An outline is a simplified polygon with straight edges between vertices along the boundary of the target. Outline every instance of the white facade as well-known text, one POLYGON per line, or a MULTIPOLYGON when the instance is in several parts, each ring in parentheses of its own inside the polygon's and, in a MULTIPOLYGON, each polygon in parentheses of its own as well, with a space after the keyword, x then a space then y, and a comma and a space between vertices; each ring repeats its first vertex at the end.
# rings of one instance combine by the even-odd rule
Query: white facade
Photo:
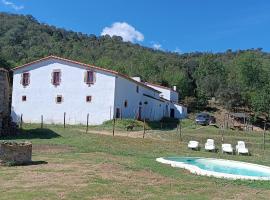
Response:
POLYGON ((160 91, 160 97, 166 101, 167 103, 168 109, 166 107, 166 110, 170 110, 165 112, 169 112, 170 113, 165 116, 169 117, 180 118, 185 118, 187 115, 187 108, 179 104, 178 103, 179 99, 179 95, 177 91, 176 90, 176 86, 174 86, 174 89, 173 89, 155 84, 149 83, 146 82, 145 84, 150 87, 156 90, 160 91))
POLYGON ((13 121, 19 122, 22 115, 23 122, 32 123, 40 123, 42 117, 44 123, 51 124, 60 124, 64 122, 64 115, 66 124, 86 124, 87 120, 87 115, 89 115, 89 124, 100 124, 107 120, 111 119, 118 114, 118 117, 125 118, 145 118, 151 120, 160 120, 166 113, 165 111, 167 102, 159 97, 160 92, 141 83, 116 72, 60 58, 54 56, 50 56, 14 69, 13 84, 12 107, 12 115, 13 121), (89 69, 95 72, 95 82, 89 86, 84 80, 85 74, 89 69), (52 72, 56 70, 61 71, 61 80, 60 84, 56 86, 52 84, 52 72), (30 73, 30 80, 29 85, 23 87, 22 80, 22 74, 26 72, 30 73), (62 102, 57 104, 56 100, 57 96, 62 96, 62 102), (91 101, 87 103, 86 96, 91 96, 91 101))
POLYGON ((121 77, 116 77, 115 104, 115 109, 119 108, 121 110, 121 114, 123 118, 139 118, 143 119, 145 118, 152 121, 162 119, 163 115, 163 107, 164 101, 159 98, 159 91, 152 90, 142 84, 139 85, 137 81, 131 81, 121 77), (127 105, 124 103, 127 102, 127 105))

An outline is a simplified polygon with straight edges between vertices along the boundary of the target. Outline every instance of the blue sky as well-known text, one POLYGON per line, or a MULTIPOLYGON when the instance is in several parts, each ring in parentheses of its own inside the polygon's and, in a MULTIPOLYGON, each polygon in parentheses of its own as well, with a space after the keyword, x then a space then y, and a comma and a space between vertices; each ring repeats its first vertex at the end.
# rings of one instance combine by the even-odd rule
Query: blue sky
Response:
POLYGON ((197 51, 220 52, 230 49, 234 50, 252 48, 262 48, 266 51, 270 52, 270 1, 266 0, 138 0, 134 1, 122 0, 39 0, 0 0, 0 11, 22 14, 30 14, 40 21, 52 25, 89 34, 101 35, 101 33, 115 35, 123 35, 125 40, 131 41, 145 46, 157 48, 168 51, 176 51, 184 53, 197 51))

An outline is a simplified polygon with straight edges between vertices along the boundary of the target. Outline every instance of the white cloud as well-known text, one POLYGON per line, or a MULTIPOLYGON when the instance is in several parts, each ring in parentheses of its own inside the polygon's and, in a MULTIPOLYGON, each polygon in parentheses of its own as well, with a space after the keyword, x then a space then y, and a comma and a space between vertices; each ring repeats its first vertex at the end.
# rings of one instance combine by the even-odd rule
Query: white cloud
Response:
POLYGON ((152 46, 153 48, 157 50, 161 50, 162 49, 162 45, 158 43, 154 43, 152 46))
POLYGON ((176 49, 174 51, 175 53, 182 54, 181 48, 180 50, 177 46, 176 49))
POLYGON ((142 41, 144 40, 144 36, 141 32, 137 31, 134 27, 125 22, 114 22, 111 27, 105 27, 102 32, 101 35, 119 36, 121 36, 122 37, 124 41, 128 41, 133 42, 138 41, 142 41))
POLYGON ((24 6, 21 5, 19 6, 12 2, 7 0, 2 0, 2 3, 7 6, 8 6, 17 11, 25 8, 24 7, 24 6))

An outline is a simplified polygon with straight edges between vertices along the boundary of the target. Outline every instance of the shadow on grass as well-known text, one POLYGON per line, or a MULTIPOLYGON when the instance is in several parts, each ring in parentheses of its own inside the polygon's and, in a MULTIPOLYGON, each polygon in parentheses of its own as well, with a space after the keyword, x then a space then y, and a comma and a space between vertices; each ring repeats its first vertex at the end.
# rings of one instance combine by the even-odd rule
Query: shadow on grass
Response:
POLYGON ((21 139, 50 139, 60 137, 62 136, 53 131, 49 129, 45 129, 37 128, 36 129, 22 130, 17 134, 19 135, 9 136, 1 137, 0 140, 4 139, 4 140, 21 139))
POLYGON ((19 163, 9 162, 5 163, 4 166, 11 166, 9 167, 16 166, 26 166, 39 165, 48 164, 48 162, 46 161, 30 161, 32 162, 23 163, 17 164, 19 163))
POLYGON ((39 165, 48 164, 48 162, 46 161, 31 161, 31 162, 23 164, 21 165, 25 166, 34 165, 39 165))
POLYGON ((169 118, 164 118, 159 121, 148 121, 147 124, 150 128, 150 129, 155 130, 172 130, 176 128, 177 128, 177 127, 179 123, 179 119, 169 118))

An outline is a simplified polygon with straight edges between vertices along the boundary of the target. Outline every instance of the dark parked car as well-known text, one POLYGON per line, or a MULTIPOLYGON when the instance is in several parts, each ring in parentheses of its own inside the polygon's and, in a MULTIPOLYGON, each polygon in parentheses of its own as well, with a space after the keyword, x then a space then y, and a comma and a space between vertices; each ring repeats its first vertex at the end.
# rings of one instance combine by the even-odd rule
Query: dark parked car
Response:
POLYGON ((212 122, 213 118, 207 113, 200 113, 196 116, 195 120, 197 124, 202 125, 208 125, 212 122))

